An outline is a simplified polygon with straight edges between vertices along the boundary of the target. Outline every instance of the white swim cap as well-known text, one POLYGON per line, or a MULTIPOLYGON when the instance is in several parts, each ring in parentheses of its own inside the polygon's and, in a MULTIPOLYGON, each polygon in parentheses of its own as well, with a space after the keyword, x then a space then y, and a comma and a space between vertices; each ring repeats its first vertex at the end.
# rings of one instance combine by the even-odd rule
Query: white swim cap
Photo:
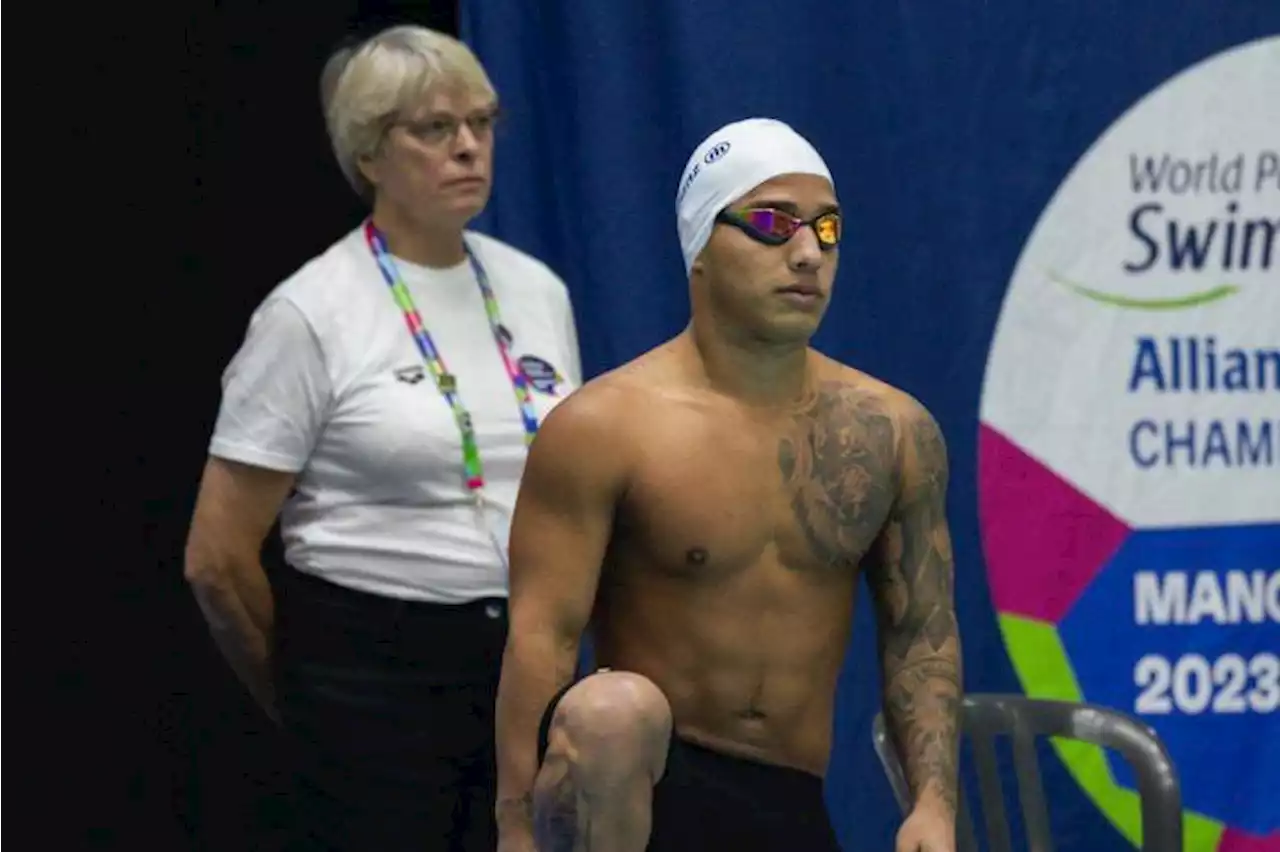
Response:
POLYGON ((822 158, 811 144, 788 125, 775 119, 751 118, 729 124, 714 132, 698 146, 686 164, 677 192, 676 201, 679 234, 686 270, 690 270, 692 263, 709 239, 717 215, 729 204, 770 179, 785 174, 810 174, 822 177, 834 184, 831 174, 822 158))

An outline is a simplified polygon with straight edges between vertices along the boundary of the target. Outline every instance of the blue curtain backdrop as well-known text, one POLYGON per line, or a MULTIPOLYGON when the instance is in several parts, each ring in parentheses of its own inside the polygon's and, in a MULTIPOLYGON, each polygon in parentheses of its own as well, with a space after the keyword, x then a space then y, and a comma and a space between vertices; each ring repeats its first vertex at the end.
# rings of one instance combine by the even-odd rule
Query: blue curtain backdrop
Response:
MULTIPOLYGON (((950 442, 954 471, 950 508, 958 563, 958 604, 966 645, 967 687, 975 691, 1020 691, 997 628, 982 565, 975 502, 977 407, 988 343, 1017 254, 1057 185, 1090 144, 1133 102, 1175 72, 1225 48, 1280 30, 1280 4, 1271 0, 1096 3, 877 3, 756 0, 463 0, 463 34, 492 74, 507 113, 499 145, 495 199, 478 227, 535 254, 561 273, 572 289, 588 376, 620 364, 677 332, 687 322, 687 292, 677 244, 673 202, 678 177, 692 147, 722 123, 753 115, 782 118, 812 139, 832 167, 847 215, 847 238, 833 306, 816 343, 821 349, 912 392, 934 410, 950 442)), ((827 798, 847 849, 890 849, 899 817, 872 750, 869 731, 877 700, 871 614, 863 596, 844 683, 827 798)), ((1063 852, 1130 849, 1054 758, 1043 766, 1063 852)))

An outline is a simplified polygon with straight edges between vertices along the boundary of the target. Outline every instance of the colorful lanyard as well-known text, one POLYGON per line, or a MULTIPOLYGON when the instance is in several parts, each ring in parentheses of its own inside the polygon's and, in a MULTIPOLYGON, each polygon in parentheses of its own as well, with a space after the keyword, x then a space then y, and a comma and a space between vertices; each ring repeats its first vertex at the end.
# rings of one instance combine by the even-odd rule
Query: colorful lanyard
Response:
MULTIPOLYGON (((456 376, 448 371, 425 326, 389 252, 384 237, 370 219, 365 224, 366 238, 396 303, 403 313, 406 323, 439 390, 451 407, 461 433, 467 487, 478 496, 484 485, 483 470, 476 441, 472 417, 459 399, 456 376)), ((490 286, 485 270, 469 246, 463 244, 481 292, 492 333, 513 387, 523 420, 526 446, 531 443, 539 428, 527 378, 513 363, 503 334, 497 299, 490 286)))

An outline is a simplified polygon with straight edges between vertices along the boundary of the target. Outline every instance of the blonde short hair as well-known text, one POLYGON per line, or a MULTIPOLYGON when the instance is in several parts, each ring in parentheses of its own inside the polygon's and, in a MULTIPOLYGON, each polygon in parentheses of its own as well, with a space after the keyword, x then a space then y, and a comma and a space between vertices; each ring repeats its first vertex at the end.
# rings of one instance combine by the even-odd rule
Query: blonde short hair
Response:
POLYGON ((459 85, 469 92, 496 99, 495 90, 481 63, 467 46, 455 38, 421 26, 401 25, 382 31, 361 44, 336 51, 325 64, 321 77, 321 98, 327 129, 338 164, 349 183, 365 200, 371 200, 373 190, 359 168, 359 159, 374 154, 392 117, 416 105, 427 92, 440 85, 459 85))

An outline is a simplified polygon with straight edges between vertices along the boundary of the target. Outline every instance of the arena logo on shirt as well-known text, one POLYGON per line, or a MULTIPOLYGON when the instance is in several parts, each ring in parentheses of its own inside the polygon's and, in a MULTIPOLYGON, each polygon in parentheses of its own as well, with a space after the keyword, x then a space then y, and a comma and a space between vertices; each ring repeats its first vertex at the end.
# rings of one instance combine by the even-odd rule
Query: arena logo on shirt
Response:
POLYGON ((519 368, 532 387, 543 394, 554 395, 558 392, 558 386, 565 380, 551 363, 539 357, 532 355, 523 355, 518 362, 519 368))
POLYGON ((412 385, 417 384, 425 378, 426 374, 425 369, 420 365, 413 365, 415 366, 403 367, 394 370, 394 374, 397 380, 404 383, 412 385))

